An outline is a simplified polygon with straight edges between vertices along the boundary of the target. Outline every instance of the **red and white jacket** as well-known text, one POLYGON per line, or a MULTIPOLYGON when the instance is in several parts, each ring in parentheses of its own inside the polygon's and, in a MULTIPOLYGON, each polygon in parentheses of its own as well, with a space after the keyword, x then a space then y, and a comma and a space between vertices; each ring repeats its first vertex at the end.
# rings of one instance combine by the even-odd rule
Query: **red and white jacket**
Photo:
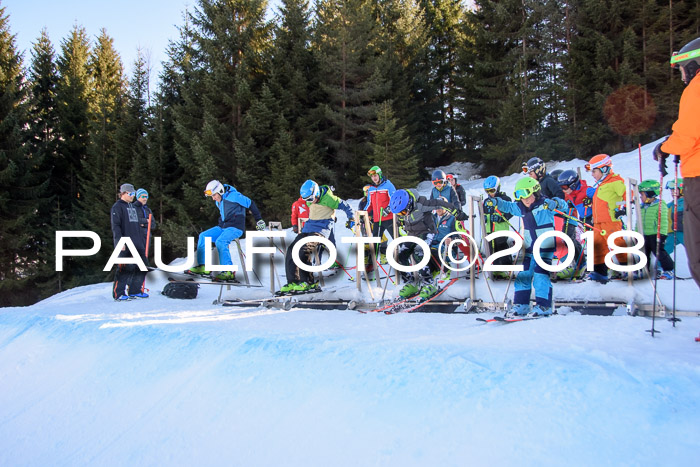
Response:
POLYGON ((380 216, 381 209, 387 210, 391 196, 396 190, 393 184, 388 180, 384 180, 378 185, 371 185, 367 194, 367 203, 363 209, 369 212, 372 220, 374 222, 384 221, 393 219, 393 214, 387 212, 384 216, 380 216))

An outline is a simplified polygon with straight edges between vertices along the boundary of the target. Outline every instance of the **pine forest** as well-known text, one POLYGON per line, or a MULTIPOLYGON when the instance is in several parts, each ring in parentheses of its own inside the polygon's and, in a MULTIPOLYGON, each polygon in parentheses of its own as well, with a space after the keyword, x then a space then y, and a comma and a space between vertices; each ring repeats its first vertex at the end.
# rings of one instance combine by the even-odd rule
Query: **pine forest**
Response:
POLYGON ((700 0, 472 0, 282 0, 270 16, 266 0, 196 0, 183 14, 178 37, 170 42, 160 75, 151 77, 143 55, 139 55, 129 76, 107 30, 92 38, 78 24, 55 45, 43 30, 29 51, 18 52, 10 15, 0 7, 0 305, 25 305, 74 286, 110 280, 110 273, 102 271, 113 248, 109 214, 122 182, 148 189, 166 262, 185 254, 186 239, 215 224, 217 213, 202 194, 207 182, 215 178, 231 185, 256 202, 266 220, 279 220, 288 228, 290 208, 306 178, 333 186, 340 198, 360 199, 368 168, 378 164, 398 188, 413 187, 428 176, 430 168, 460 161, 482 164, 495 176, 519 170, 523 161, 535 155, 545 160, 563 160, 624 151, 668 133, 675 120, 683 84, 668 64, 672 52, 700 35, 700 0), (66 260, 63 272, 55 272, 55 232, 59 230, 92 230, 101 236, 103 247, 96 256, 66 260))

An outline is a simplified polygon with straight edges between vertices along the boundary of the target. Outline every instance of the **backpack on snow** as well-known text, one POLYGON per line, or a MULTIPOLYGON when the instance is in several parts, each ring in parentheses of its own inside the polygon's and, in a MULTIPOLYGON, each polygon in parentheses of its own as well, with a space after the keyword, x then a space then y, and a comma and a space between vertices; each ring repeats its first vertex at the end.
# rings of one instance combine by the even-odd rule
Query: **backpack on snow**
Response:
POLYGON ((199 285, 195 283, 179 282, 168 282, 161 293, 166 296, 170 298, 183 299, 193 299, 197 297, 199 285))

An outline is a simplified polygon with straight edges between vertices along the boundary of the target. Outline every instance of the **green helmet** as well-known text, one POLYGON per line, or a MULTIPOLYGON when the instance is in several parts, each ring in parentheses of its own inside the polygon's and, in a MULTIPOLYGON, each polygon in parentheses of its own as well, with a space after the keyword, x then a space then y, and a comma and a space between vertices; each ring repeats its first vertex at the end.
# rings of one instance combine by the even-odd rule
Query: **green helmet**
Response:
POLYGON ((381 168, 378 166, 373 166, 368 170, 367 175, 370 177, 375 174, 379 175, 381 181, 383 178, 383 176, 381 168))
POLYGON ((531 177, 527 176, 522 178, 516 183, 514 192, 514 196, 516 201, 521 199, 526 198, 540 191, 541 187, 538 181, 531 177))
POLYGON ((660 183, 655 180, 649 179, 641 182, 638 186, 639 192, 653 192, 655 196, 658 196, 660 192, 660 183))
MULTIPOLYGON (((665 187, 667 189, 674 190, 676 187, 676 182, 675 180, 672 180, 668 181, 665 187)), ((678 178, 677 182, 678 184, 678 188, 683 191, 683 178, 678 178)))

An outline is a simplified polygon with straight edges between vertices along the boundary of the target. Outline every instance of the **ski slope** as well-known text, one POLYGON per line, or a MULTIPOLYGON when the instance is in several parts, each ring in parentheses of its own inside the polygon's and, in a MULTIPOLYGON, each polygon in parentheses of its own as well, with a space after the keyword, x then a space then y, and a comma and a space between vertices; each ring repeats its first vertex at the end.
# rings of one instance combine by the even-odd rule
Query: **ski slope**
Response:
MULTIPOLYGON (((700 447, 700 344, 693 339, 700 333, 700 317, 686 317, 674 327, 664 319, 655 320, 656 337, 650 337, 651 319, 627 316, 623 309, 608 317, 588 316, 562 309, 562 315, 526 322, 505 324, 476 322, 474 314, 363 314, 345 310, 317 311, 212 306, 220 287, 203 285, 196 300, 172 300, 158 294, 168 279, 162 272, 149 273, 150 299, 118 303, 110 299, 111 284, 97 284, 69 290, 29 307, 0 309, 0 465, 397 465, 493 466, 692 465, 700 447)), ((556 297, 652 299, 646 283, 556 284, 556 297)), ((329 298, 366 298, 366 285, 361 294, 342 272, 329 279, 324 295, 329 298)), ((677 282, 679 309, 700 311, 700 291, 692 281, 677 282)), ((637 152, 614 156, 615 171, 638 179, 637 152)), ((269 295, 265 288, 223 290, 223 298, 251 298, 269 295)), ((466 298, 469 286, 462 279, 445 293, 454 298, 466 298)), ((463 183, 468 194, 481 194, 481 179, 463 183)), ((659 281, 661 298, 670 305, 670 282, 659 281)), ((645 153, 644 173, 656 178, 655 163, 645 153)), ((484 280, 477 281, 477 296, 489 299, 484 280)), ((270 275, 263 263, 256 271, 266 286, 270 275)), ((464 164, 453 168, 466 180, 472 167, 464 164)), ((502 178, 509 193, 519 175, 502 178)), ((495 283, 494 295, 503 295, 506 283, 495 283)), ((558 164, 554 168, 576 167, 577 161, 558 164)), ((679 275, 687 266, 679 254, 679 275)))

